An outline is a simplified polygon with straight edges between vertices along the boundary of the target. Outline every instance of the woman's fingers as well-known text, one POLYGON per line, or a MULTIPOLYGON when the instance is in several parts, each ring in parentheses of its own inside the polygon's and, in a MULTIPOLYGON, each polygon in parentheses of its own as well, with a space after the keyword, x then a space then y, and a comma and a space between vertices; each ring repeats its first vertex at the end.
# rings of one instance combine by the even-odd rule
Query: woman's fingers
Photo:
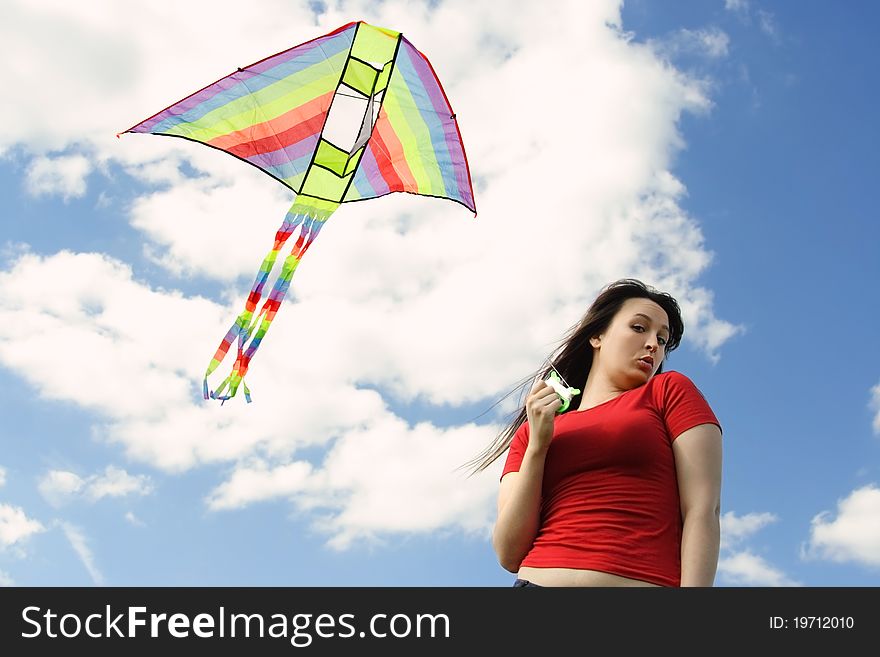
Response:
POLYGON ((531 405, 536 410, 548 410, 552 408, 554 412, 560 408, 562 403, 556 391, 543 380, 540 380, 533 386, 532 391, 527 400, 527 404, 531 405))

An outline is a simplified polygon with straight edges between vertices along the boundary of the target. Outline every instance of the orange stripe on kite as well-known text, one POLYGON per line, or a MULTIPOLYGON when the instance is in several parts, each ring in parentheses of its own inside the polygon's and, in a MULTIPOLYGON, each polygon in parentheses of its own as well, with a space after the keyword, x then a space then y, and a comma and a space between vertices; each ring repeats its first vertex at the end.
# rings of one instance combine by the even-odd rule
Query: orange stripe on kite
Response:
POLYGON ((373 149, 380 173, 391 191, 408 191, 417 192, 418 186, 412 173, 406 161, 403 146, 390 124, 383 108, 374 127, 372 139, 380 142, 373 149))
POLYGON ((246 128, 225 134, 205 143, 236 154, 241 157, 275 151, 295 143, 303 138, 320 132, 325 116, 335 92, 331 91, 289 111, 269 121, 252 125, 246 128), (253 148, 252 152, 246 153, 238 152, 243 147, 253 148), (255 146, 256 142, 262 144, 262 149, 255 146))

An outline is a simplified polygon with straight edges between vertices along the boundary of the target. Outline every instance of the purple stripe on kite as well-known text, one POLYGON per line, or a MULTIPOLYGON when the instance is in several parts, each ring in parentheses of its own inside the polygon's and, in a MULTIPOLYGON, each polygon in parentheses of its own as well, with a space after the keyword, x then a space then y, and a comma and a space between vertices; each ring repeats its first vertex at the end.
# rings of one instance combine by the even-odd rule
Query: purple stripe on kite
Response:
MULTIPOLYGON (((289 180, 295 176, 302 174, 306 171, 311 160, 311 152, 291 162, 283 163, 276 166, 266 166, 260 163, 256 163, 259 167, 271 175, 283 181, 289 180)), ((249 158, 249 162, 254 158, 249 158)))
POLYGON ((444 95, 440 84, 424 57, 407 40, 403 39, 415 71, 417 72, 422 83, 429 92, 432 103, 437 111, 443 128, 444 138, 452 169, 444 169, 445 173, 454 173, 457 184, 459 198, 471 209, 475 208, 471 184, 467 171, 467 162, 457 125, 454 119, 449 118, 453 112, 444 95))
POLYGON ((230 102, 304 70, 313 65, 326 64, 326 59, 350 48, 353 38, 355 26, 345 31, 292 48, 224 78, 177 103, 133 128, 131 132, 144 132, 161 133, 178 124, 194 122, 209 112, 230 102), (262 76, 257 80, 252 79, 257 76, 262 76))
POLYGON ((230 77, 226 77, 195 94, 182 100, 133 128, 132 132, 162 133, 179 124, 192 122, 211 110, 199 109, 203 102, 208 98, 225 99, 220 105, 231 101, 242 95, 239 89, 238 81, 230 77))
POLYGON ((277 279, 276 282, 267 298, 271 300, 281 302, 284 298, 290 283, 290 280, 284 281, 282 283, 282 279, 277 279))
POLYGON ((248 161, 263 168, 267 168, 280 166, 286 163, 295 162, 305 157, 311 156, 315 149, 319 139, 320 133, 316 133, 301 140, 282 149, 270 152, 256 154, 247 158, 248 161))
POLYGON ((420 104, 421 115, 429 130, 448 196, 464 201, 468 201, 473 205, 464 165, 465 161, 454 119, 450 118, 452 111, 445 98, 437 80, 430 67, 418 51, 406 39, 402 39, 402 50, 406 56, 398 58, 398 64, 411 93, 415 94, 417 89, 423 89, 435 114, 430 114, 430 109, 420 104))
MULTIPOLYGON (((244 352, 244 357, 248 359, 249 362, 252 359, 255 352, 259 346, 263 338, 263 335, 258 335, 253 338, 251 342, 244 352)), ((265 334, 265 330, 263 333, 265 334)))
POLYGON ((425 90, 435 112, 441 117, 449 117, 452 112, 444 97, 439 85, 432 71, 419 52, 407 40, 403 39, 403 50, 406 55, 406 59, 399 59, 397 63, 404 66, 405 78, 412 93, 415 87, 419 87, 425 90), (418 82, 413 84, 417 78, 418 82))
POLYGON ((352 187, 346 195, 344 201, 349 201, 373 198, 378 196, 367 180, 363 175, 356 175, 352 182, 352 187))
POLYGON ((389 193, 390 189, 381 174, 374 154, 372 150, 372 141, 365 151, 355 175, 354 182, 362 198, 374 198, 389 193))
POLYGON ((419 111, 419 115, 431 138, 434 158, 437 164, 444 188, 444 195, 453 198, 460 199, 457 181, 452 170, 452 159, 447 141, 447 136, 444 126, 444 121, 451 122, 449 118, 451 111, 446 104, 431 72, 415 49, 405 43, 398 60, 398 67, 419 111), (415 66, 422 63, 422 76, 415 66))

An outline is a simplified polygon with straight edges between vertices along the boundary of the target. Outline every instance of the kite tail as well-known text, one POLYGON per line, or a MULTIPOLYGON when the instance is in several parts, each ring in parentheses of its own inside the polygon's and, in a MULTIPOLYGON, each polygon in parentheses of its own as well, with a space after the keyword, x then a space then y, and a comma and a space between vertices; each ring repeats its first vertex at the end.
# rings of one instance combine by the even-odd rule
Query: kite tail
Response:
POLYGON ((283 223, 276 233, 274 245, 263 261, 243 310, 228 331, 216 351, 205 373, 203 388, 204 398, 218 400, 222 403, 236 395, 239 387, 243 389, 247 402, 251 402, 250 390, 243 381, 251 361, 270 326, 287 292, 293 275, 305 253, 320 231, 329 215, 317 218, 299 212, 304 208, 296 202, 288 212, 283 223), (282 248, 298 226, 299 234, 290 253, 283 262, 281 271, 259 312, 255 313, 270 273, 282 248), (208 377, 217 369, 228 353, 234 341, 237 346, 236 358, 231 372, 214 391, 209 390, 208 377))

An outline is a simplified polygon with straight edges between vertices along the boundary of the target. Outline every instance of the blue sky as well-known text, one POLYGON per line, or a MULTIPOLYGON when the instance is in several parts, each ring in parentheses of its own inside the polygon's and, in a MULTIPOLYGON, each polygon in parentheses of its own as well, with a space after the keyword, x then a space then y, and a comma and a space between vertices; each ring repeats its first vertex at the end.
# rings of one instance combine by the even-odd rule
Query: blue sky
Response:
POLYGON ((110 2, 6 1, 0 36, 11 79, 0 128, 0 367, 5 379, 0 414, 0 585, 509 586, 513 577, 498 566, 489 542, 499 466, 469 480, 454 469, 490 442, 504 414, 480 414, 547 355, 605 282, 634 275, 676 294, 685 310, 686 340, 667 365, 697 382, 724 425, 723 541, 717 586, 877 586, 880 579, 880 369, 876 362, 880 231, 871 194, 878 171, 874 26, 878 11, 872 3, 775 3, 752 0, 559 2, 556 11, 491 2, 344 2, 334 5, 267 0, 234 25, 225 19, 238 5, 213 1, 198 31, 168 2, 123 9, 110 2), (278 183, 220 152, 159 137, 115 134, 232 70, 358 19, 402 31, 431 60, 457 113, 475 184, 478 218, 452 202, 400 194, 339 209, 309 252, 248 376, 255 402, 236 398, 222 407, 200 400, 201 374, 237 309, 292 197, 278 183))

